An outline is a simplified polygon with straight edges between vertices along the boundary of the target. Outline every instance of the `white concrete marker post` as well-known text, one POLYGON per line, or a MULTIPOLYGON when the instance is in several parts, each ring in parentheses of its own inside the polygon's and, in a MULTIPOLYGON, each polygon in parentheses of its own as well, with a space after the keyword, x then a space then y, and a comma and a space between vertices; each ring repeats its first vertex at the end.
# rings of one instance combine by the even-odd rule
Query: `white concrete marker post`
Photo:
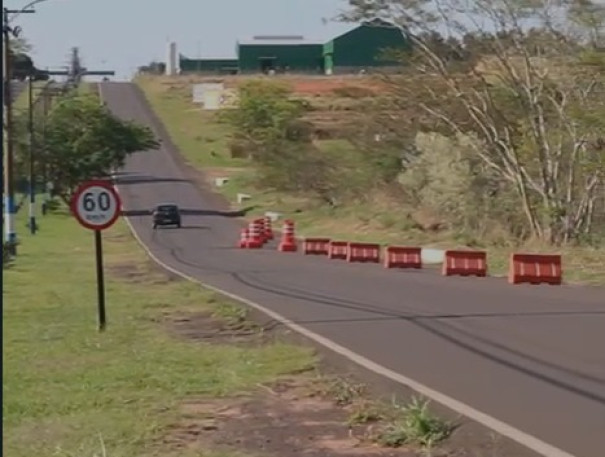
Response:
POLYGON ((271 221, 274 222, 278 221, 281 216, 281 214, 276 212, 265 212, 265 216, 270 218, 271 221))
POLYGON ((224 177, 218 177, 220 178, 215 178, 215 183, 216 187, 221 187, 225 185, 229 180, 228 178, 224 177))
POLYGON ((251 195, 240 193, 238 193, 237 196, 237 203, 240 204, 247 200, 249 200, 252 198, 251 195))

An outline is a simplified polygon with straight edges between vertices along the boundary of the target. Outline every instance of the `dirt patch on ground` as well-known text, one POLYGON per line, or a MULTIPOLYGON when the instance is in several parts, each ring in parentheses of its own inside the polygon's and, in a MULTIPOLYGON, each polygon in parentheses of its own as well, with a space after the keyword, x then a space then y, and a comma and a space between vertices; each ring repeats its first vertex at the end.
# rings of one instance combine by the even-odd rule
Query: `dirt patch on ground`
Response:
POLYGON ((235 174, 236 174, 242 171, 242 168, 234 167, 205 167, 204 171, 206 178, 212 181, 216 178, 228 178, 235 174))
POLYGON ((133 263, 117 263, 119 264, 108 265, 107 268, 111 276, 117 278, 121 281, 129 283, 145 283, 149 282, 149 274, 147 271, 143 271, 137 264, 133 263))
POLYGON ((233 319, 224 319, 213 315, 211 311, 188 313, 176 313, 166 315, 164 319, 168 326, 170 332, 178 337, 199 342, 205 342, 217 344, 250 345, 250 344, 259 345, 265 344, 275 337, 273 330, 263 330, 259 326, 248 321, 244 321, 233 319))
POLYGON ((208 77, 192 75, 183 75, 185 76, 165 77, 157 78, 160 86, 168 86, 172 89, 194 84, 205 83, 223 83, 226 89, 236 89, 242 84, 252 79, 263 79, 282 82, 291 85, 294 93, 301 95, 310 95, 317 96, 330 94, 336 89, 353 86, 366 89, 370 89, 377 93, 385 91, 385 85, 377 77, 369 75, 350 75, 328 76, 319 75, 315 76, 285 75, 277 75, 270 77, 259 75, 250 76, 246 75, 214 77, 208 77))
POLYGON ((163 270, 158 266, 148 261, 144 262, 126 261, 122 260, 114 263, 107 263, 106 268, 109 276, 123 282, 133 284, 146 284, 155 285, 172 283, 181 279, 178 276, 165 274, 163 270))
POLYGON ((163 445, 172 450, 197 448, 236 449, 256 455, 287 457, 358 457, 362 456, 399 457, 410 457, 418 455, 410 450, 381 448, 368 439, 372 432, 372 424, 347 426, 347 410, 337 406, 328 399, 317 394, 313 380, 309 378, 295 379, 290 377, 270 386, 259 386, 259 390, 247 397, 225 400, 191 399, 181 406, 182 420, 171 428, 163 440, 163 445))
POLYGON ((292 80, 293 92, 299 95, 312 95, 316 96, 333 94, 335 90, 346 88, 351 88, 370 93, 374 95, 384 90, 375 80, 369 78, 354 77, 350 78, 313 78, 292 80))

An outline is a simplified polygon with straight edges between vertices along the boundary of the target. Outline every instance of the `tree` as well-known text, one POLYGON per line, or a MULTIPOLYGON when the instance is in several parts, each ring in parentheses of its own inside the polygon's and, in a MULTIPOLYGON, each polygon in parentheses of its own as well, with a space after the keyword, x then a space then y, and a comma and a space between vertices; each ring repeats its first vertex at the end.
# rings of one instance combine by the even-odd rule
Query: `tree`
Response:
MULTIPOLYGON (((70 94, 58 103, 51 111, 45 121, 43 150, 39 151, 38 174, 44 170, 48 180, 52 182, 56 193, 67 203, 77 186, 84 180, 107 177, 112 171, 124 165, 126 159, 130 154, 155 148, 159 145, 149 128, 117 118, 92 95, 70 94)), ((26 157, 22 162, 28 162, 26 157)))
POLYGON ((410 100, 429 117, 417 116, 419 127, 440 129, 450 135, 466 135, 478 139, 470 144, 474 153, 491 170, 514 187, 532 235, 553 242, 569 241, 592 231, 595 212, 604 210, 598 193, 605 181, 605 153, 601 147, 605 122, 605 67, 599 59, 592 58, 587 62, 585 53, 597 36, 595 22, 601 7, 587 0, 551 1, 491 0, 348 0, 353 9, 346 19, 351 20, 379 17, 395 22, 408 34, 419 57, 414 68, 416 79, 412 94, 409 78, 393 81, 394 93, 399 94, 400 104, 410 107, 410 100), (448 40, 439 41, 439 50, 427 39, 435 29, 447 30, 469 44, 471 36, 491 37, 480 42, 482 57, 477 64, 463 71, 444 56, 442 47, 448 40), (591 16, 578 15, 579 3, 591 6, 591 16), (569 31, 573 22, 576 32, 569 31))
POLYGON ((22 37, 12 37, 9 42, 10 47, 10 51, 15 54, 26 54, 31 52, 33 48, 31 44, 27 40, 26 38, 22 37))
POLYGON ((252 80, 241 85, 238 90, 238 109, 224 112, 223 119, 233 126, 237 133, 238 139, 247 142, 253 155, 260 160, 265 156, 280 148, 285 142, 301 140, 296 135, 299 131, 299 122, 304 111, 302 104, 290 98, 291 91, 288 85, 260 80, 252 80))
POLYGON ((166 68, 166 64, 163 62, 152 61, 149 64, 138 67, 138 73, 145 74, 156 74, 161 75, 165 73, 166 68))
POLYGON ((354 148, 349 144, 344 149, 337 147, 327 149, 320 149, 312 142, 312 130, 309 123, 304 120, 304 115, 307 109, 305 103, 292 97, 292 92, 287 85, 271 81, 255 80, 242 84, 239 88, 239 106, 235 109, 224 113, 222 117, 232 126, 235 133, 235 139, 249 152, 248 156, 256 162, 259 181, 262 187, 276 189, 280 191, 311 196, 332 207, 338 206, 342 202, 348 199, 360 199, 377 180, 380 170, 384 167, 381 161, 384 156, 376 157, 376 163, 372 163, 360 148, 354 148))

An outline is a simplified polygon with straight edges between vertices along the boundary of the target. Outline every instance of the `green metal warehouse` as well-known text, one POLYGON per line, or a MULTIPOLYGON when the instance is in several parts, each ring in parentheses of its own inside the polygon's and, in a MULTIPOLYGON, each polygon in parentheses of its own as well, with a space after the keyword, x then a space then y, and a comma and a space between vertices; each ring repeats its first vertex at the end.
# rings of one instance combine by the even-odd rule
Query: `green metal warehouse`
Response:
POLYGON ((325 73, 330 74, 334 73, 356 71, 367 68, 396 66, 398 62, 385 59, 381 54, 388 49, 407 50, 411 49, 411 44, 399 28, 390 23, 378 19, 373 21, 364 23, 350 31, 335 38, 323 46, 323 53, 325 73))
POLYGON ((239 72, 239 63, 237 59, 191 59, 181 55, 179 62, 179 67, 182 74, 191 73, 201 73, 224 74, 235 74, 239 72))
POLYGON ((261 73, 275 72, 328 74, 357 72, 362 69, 395 66, 399 63, 380 58, 383 51, 389 49, 410 50, 411 44, 398 27, 381 20, 374 20, 361 25, 327 42, 306 40, 303 36, 256 36, 248 40, 240 40, 237 44, 237 59, 201 60, 187 59, 181 56, 180 63, 181 72, 244 73, 261 73))
POLYGON ((323 73, 323 43, 306 41, 303 36, 256 36, 249 40, 239 40, 237 47, 240 73, 253 73, 262 72, 266 73, 272 70, 279 72, 285 71, 297 73, 323 73))

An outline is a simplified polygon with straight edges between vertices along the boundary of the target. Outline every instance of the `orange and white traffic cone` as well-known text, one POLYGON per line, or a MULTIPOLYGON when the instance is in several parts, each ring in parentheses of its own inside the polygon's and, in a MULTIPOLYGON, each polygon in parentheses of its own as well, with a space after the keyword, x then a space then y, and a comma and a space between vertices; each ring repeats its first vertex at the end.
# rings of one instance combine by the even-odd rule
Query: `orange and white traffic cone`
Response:
POLYGON ((241 230, 241 234, 239 242, 239 248, 247 248, 247 245, 249 237, 249 228, 245 228, 241 230))
POLYGON ((274 236, 272 228, 272 221, 270 217, 265 215, 264 219, 265 225, 265 238, 268 240, 273 240, 274 236))
POLYGON ((255 221, 258 224, 259 228, 259 233, 262 243, 265 244, 268 240, 266 236, 266 229, 265 220, 264 218, 260 218, 255 221))
POLYGON ((297 252, 297 245, 295 236, 294 223, 293 221, 286 220, 283 225, 281 241, 277 249, 282 252, 297 252))
POLYGON ((257 221, 250 222, 249 235, 247 245, 248 248, 257 249, 262 247, 263 243, 260 231, 260 227, 257 221))

